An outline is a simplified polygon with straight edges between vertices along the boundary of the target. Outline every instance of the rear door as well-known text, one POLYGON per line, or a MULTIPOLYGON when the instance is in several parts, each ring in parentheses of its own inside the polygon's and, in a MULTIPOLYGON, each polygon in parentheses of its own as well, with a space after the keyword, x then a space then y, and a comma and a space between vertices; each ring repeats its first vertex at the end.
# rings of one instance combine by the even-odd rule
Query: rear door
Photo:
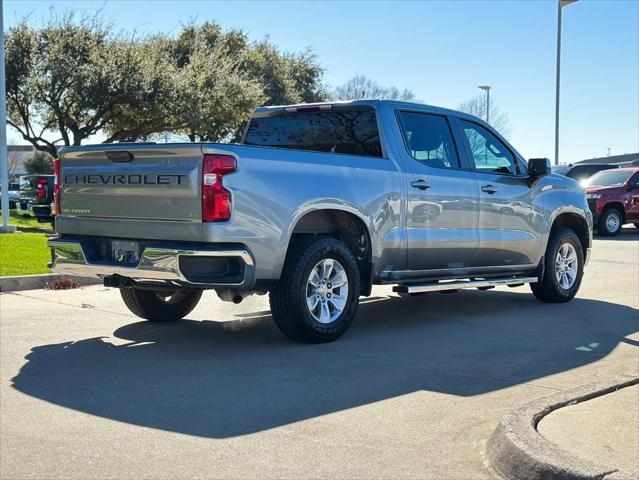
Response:
POLYGON ((475 261, 477 267, 504 267, 534 264, 540 248, 543 224, 542 210, 535 205, 536 190, 529 186, 523 164, 509 147, 492 131, 480 124, 458 118, 456 121, 470 162, 475 171, 479 187, 480 204, 479 213, 479 253, 475 261))
POLYGON ((397 114, 403 141, 399 149, 406 175, 407 193, 406 225, 407 237, 407 264, 411 271, 438 270, 450 270, 471 267, 479 244, 478 230, 479 196, 474 173, 463 167, 459 149, 455 142, 448 118, 444 115, 404 110, 399 110, 397 114))

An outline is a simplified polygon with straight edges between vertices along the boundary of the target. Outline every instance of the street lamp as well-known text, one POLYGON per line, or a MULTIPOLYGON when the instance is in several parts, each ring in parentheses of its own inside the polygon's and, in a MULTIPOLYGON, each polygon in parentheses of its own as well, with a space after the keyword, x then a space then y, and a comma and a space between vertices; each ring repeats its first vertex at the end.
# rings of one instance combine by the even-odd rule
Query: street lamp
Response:
POLYGON ((575 2, 578 0, 558 0, 557 48, 556 73, 556 97, 555 120, 555 165, 558 165, 559 145, 559 112, 560 90, 560 70, 561 48, 561 38, 562 16, 562 8, 575 2))
POLYGON ((0 226, 0 233, 10 233, 15 231, 15 227, 9 224, 8 172, 6 118, 5 74, 4 45, 3 2, 0 0, 0 187, 2 191, 3 199, 1 208, 2 218, 2 223, 0 226))
POLYGON ((490 99, 490 91, 491 87, 489 86, 483 85, 485 86, 478 86, 478 87, 486 92, 486 123, 489 123, 490 99))

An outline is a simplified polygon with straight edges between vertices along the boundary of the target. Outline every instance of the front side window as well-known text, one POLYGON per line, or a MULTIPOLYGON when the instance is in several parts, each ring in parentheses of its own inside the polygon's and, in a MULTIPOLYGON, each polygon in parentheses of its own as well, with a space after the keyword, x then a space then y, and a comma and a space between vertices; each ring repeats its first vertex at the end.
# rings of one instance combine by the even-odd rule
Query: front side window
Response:
POLYGON ((477 124, 462 120, 461 123, 463 131, 468 141, 475 167, 478 172, 508 174, 514 175, 519 173, 514 156, 499 139, 488 130, 477 124))
POLYGON ((459 168, 459 161, 447 120, 444 116, 423 113, 409 112, 399 112, 401 128, 405 143, 411 155, 414 159, 427 166, 439 168, 459 168))
POLYGON ((335 107, 329 111, 314 111, 295 113, 280 113, 266 117, 256 117, 251 120, 243 143, 247 145, 265 146, 322 152, 378 157, 382 157, 382 152, 375 110, 371 107, 335 107))

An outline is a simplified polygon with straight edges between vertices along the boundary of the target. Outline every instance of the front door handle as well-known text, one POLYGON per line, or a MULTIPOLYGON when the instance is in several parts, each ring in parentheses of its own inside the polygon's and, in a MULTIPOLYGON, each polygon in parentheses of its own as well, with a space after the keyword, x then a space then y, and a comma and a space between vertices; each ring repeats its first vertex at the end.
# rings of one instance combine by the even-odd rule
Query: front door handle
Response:
POLYGON ((481 187, 481 191, 489 194, 493 194, 497 192, 498 190, 496 187, 490 184, 489 184, 481 187))
POLYGON ((423 190, 429 189, 431 186, 427 181, 423 179, 418 179, 420 180, 412 181, 411 183, 411 187, 418 189, 423 190))

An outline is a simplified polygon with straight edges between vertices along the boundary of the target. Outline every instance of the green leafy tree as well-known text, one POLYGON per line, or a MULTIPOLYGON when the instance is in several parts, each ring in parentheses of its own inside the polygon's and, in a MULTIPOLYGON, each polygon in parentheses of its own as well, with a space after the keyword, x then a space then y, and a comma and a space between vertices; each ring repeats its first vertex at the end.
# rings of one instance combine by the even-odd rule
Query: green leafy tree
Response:
POLYGON ((114 31, 97 16, 67 14, 63 16, 53 15, 46 25, 36 26, 25 21, 9 29, 6 36, 8 124, 37 149, 55 156, 60 145, 77 145, 97 134, 107 135, 107 142, 135 141, 155 137, 159 132, 186 135, 192 140, 217 141, 237 139, 253 107, 268 104, 316 101, 324 97, 321 81, 322 70, 312 53, 291 54, 280 51, 268 41, 250 43, 244 32, 236 29, 224 30, 214 22, 186 25, 174 39, 161 35, 143 38, 114 31))
POLYGON ((53 174, 53 157, 49 153, 42 151, 35 151, 31 157, 24 162, 24 167, 27 174, 53 174))
MULTIPOLYGON (((110 126, 126 110, 142 111, 157 104, 154 99, 164 91, 150 88, 158 83, 151 75, 161 69, 156 63, 150 68, 146 68, 150 62, 142 62, 146 49, 134 38, 115 36, 99 17, 84 17, 77 19, 72 13, 61 17, 54 16, 41 28, 34 27, 25 21, 9 29, 6 42, 7 74, 8 123, 16 129, 22 137, 40 150, 55 156, 58 145, 80 145, 82 141, 110 126)), ((154 61, 162 61, 156 57, 154 61)))
POLYGON ((243 66, 249 73, 252 78, 256 78, 263 85, 266 105, 281 105, 297 103, 315 102, 325 100, 328 96, 321 82, 323 71, 314 54, 309 50, 296 54, 287 53, 280 50, 267 39, 252 45, 245 55, 243 66))
POLYGON ((255 106, 261 104, 265 100, 261 83, 242 68, 242 59, 248 48, 247 38, 244 33, 238 30, 222 31, 217 24, 208 22, 199 26, 187 25, 176 39, 168 41, 166 55, 171 58, 176 69, 174 79, 174 97, 171 103, 165 105, 166 117, 170 119, 170 130, 176 133, 186 135, 192 141, 220 141, 234 139, 255 106))

